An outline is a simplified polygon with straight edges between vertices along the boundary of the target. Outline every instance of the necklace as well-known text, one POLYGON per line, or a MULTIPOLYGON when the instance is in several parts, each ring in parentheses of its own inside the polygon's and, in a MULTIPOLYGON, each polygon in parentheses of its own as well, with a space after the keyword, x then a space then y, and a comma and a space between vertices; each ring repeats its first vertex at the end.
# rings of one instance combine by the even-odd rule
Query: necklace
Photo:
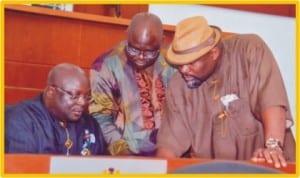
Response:
MULTIPOLYGON (((221 120, 221 137, 224 138, 225 138, 227 131, 227 122, 225 120, 227 119, 228 115, 227 111, 226 110, 225 108, 224 110, 219 113, 217 117, 217 118, 221 120)), ((218 102, 219 109, 220 108, 222 108, 220 99, 221 98, 219 94, 217 94, 217 85, 219 85, 220 81, 217 79, 214 80, 210 82, 212 83, 210 84, 214 85, 213 94, 213 99, 217 102, 218 102)))
POLYGON ((71 141, 69 131, 67 127, 67 123, 62 121, 61 120, 60 124, 65 130, 65 131, 67 138, 64 144, 67 150, 66 155, 69 156, 69 151, 71 148, 73 144, 72 139, 71 141))

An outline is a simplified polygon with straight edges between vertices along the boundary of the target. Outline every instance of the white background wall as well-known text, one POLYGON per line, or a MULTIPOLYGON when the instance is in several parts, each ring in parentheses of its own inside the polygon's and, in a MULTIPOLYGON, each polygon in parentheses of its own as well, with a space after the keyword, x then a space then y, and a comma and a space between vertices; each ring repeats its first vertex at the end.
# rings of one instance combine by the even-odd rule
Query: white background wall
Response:
MULTIPOLYGON (((295 103, 296 99, 295 91, 296 73, 295 75, 296 63, 296 55, 295 51, 296 39, 295 33, 296 23, 295 18, 272 15, 227 9, 202 5, 184 5, 168 4, 162 5, 149 5, 149 11, 159 16, 164 24, 176 25, 181 20, 187 17, 198 15, 205 16, 209 24, 219 26, 224 32, 245 33, 254 33, 260 35, 270 47, 276 59, 282 74, 287 91, 288 97, 294 120, 296 115, 296 108, 295 103)), ((295 126, 293 126, 293 131, 295 134, 295 126)))

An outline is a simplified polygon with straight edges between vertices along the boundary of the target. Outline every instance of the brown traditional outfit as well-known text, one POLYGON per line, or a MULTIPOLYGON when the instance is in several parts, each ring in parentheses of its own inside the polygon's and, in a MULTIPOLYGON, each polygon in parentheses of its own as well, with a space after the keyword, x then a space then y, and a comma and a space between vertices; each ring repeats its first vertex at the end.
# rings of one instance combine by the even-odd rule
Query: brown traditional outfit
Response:
POLYGON ((221 57, 213 74, 197 88, 193 89, 188 88, 185 82, 178 71, 170 81, 166 94, 166 100, 164 114, 161 127, 158 133, 157 147, 164 147, 174 151, 178 157, 184 153, 191 147, 197 157, 203 158, 244 160, 250 159, 253 153, 257 148, 264 147, 264 130, 262 120, 260 115, 263 110, 271 106, 282 106, 286 111, 286 128, 285 139, 283 144, 285 158, 289 161, 295 161, 295 142, 290 127, 293 123, 285 88, 280 72, 273 55, 265 43, 256 35, 237 35, 223 40, 224 48, 221 57), (221 98, 227 96, 235 96, 227 107, 222 103, 221 98))

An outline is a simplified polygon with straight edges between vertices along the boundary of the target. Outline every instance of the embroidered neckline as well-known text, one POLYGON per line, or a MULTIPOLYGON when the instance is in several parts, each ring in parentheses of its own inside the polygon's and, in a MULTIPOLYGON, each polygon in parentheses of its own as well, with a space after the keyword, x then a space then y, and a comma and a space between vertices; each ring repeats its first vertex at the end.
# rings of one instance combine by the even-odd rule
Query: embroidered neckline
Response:
POLYGON ((62 121, 59 122, 60 125, 62 125, 60 126, 64 128, 67 138, 64 144, 67 150, 66 155, 69 156, 69 151, 73 145, 73 142, 70 138, 70 136, 69 131, 67 127, 67 123, 62 121))
POLYGON ((165 96, 165 93, 162 80, 162 76, 160 74, 154 82, 154 94, 152 93, 153 83, 152 76, 151 76, 146 72, 140 72, 136 71, 135 74, 136 79, 139 91, 140 91, 140 99, 142 108, 143 124, 144 129, 150 130, 151 129, 155 128, 155 125, 154 112, 158 111, 161 116, 162 114, 162 107, 165 96))

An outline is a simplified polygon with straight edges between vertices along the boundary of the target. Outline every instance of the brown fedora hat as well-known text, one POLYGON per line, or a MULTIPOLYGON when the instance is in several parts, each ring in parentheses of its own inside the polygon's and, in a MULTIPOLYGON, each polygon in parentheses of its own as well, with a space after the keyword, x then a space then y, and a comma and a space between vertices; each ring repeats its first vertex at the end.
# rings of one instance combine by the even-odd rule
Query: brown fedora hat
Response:
POLYGON ((213 26, 208 25, 207 21, 204 17, 200 16, 194 16, 196 17, 191 17, 183 20, 178 23, 176 27, 176 31, 175 32, 173 41, 167 52, 167 61, 172 64, 181 65, 190 63, 199 58, 211 50, 219 41, 221 37, 221 31, 219 27, 213 26))

